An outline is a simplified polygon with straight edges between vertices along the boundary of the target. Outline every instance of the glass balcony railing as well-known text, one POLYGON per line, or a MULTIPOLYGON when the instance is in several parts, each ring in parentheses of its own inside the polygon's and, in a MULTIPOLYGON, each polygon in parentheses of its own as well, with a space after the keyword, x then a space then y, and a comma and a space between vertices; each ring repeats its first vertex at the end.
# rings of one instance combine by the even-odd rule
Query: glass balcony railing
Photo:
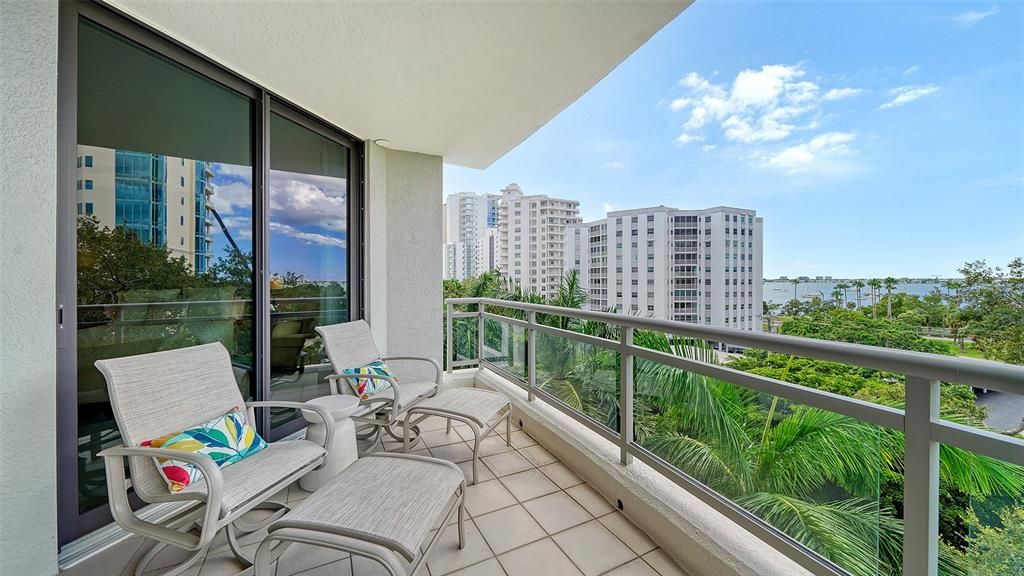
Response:
MULTIPOLYGON (((492 299, 448 299, 448 369, 480 364, 526 389, 528 400, 545 402, 619 446, 622 465, 639 459, 815 574, 891 575, 1003 573, 978 567, 1018 562, 1024 555, 1024 521, 1024 441, 1020 430, 971 417, 972 390, 1024 400, 1024 367, 974 359, 703 326, 695 324, 492 299), (793 376, 804 360, 827 363, 842 379, 870 379, 886 393, 872 403, 793 376), (723 355, 746 349, 766 365, 756 370, 720 362, 723 355), (478 356, 453 340, 457 335, 483 333, 478 356), (476 329, 456 327, 470 322, 476 329)), ((1024 414, 1024 405, 1012 404, 1017 420, 1024 414)), ((1006 408, 991 412, 1005 419, 1006 408)))

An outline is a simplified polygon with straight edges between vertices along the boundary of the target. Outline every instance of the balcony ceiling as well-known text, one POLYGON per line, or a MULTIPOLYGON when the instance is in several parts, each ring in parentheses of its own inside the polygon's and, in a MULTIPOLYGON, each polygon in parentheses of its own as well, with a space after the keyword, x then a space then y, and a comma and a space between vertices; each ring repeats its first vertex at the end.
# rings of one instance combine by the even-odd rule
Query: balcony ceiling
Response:
POLYGON ((391 148, 444 156, 446 162, 477 168, 487 167, 567 107, 689 5, 692 0, 632 0, 628 2, 423 2, 367 3, 287 1, 241 2, 110 0, 112 4, 240 74, 364 139, 387 139, 391 148))

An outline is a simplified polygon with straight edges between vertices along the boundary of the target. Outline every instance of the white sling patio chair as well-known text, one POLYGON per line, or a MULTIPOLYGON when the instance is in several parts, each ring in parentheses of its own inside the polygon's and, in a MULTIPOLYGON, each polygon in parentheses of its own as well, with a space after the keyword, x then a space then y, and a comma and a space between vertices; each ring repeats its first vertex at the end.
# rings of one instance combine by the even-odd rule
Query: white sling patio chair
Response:
POLYGON ((367 408, 352 419, 364 424, 375 426, 373 433, 363 436, 375 439, 383 427, 393 439, 403 441, 403 450, 407 452, 419 435, 418 423, 432 415, 447 419, 447 432, 451 433, 452 419, 464 423, 473 434, 472 484, 477 483, 481 441, 504 420, 506 432, 505 444, 510 445, 511 419, 510 400, 501 393, 475 388, 458 388, 437 392, 441 383, 442 371, 440 365, 432 359, 415 357, 381 357, 372 337, 369 325, 364 321, 360 321, 317 327, 329 356, 335 373, 329 377, 333 394, 354 394, 342 370, 363 366, 375 360, 415 360, 432 364, 435 369, 435 380, 426 382, 407 382, 399 376, 398 381, 383 375, 359 374, 359 378, 368 377, 389 381, 391 387, 363 401, 367 408), (403 428, 401 437, 392 428, 397 423, 403 428))
POLYGON ((167 570, 161 576, 178 576, 204 557, 215 535, 224 528, 232 554, 245 566, 252 566, 252 556, 243 553, 237 539, 239 533, 255 532, 284 515, 288 507, 266 500, 299 478, 323 465, 333 434, 333 419, 327 409, 297 402, 245 402, 236 383, 228 351, 218 343, 95 362, 106 379, 111 405, 124 445, 100 452, 105 461, 110 506, 115 520, 123 529, 158 542, 138 563, 135 573, 140 576, 158 551, 169 545, 194 553, 182 563, 167 570), (262 450, 221 469, 205 454, 142 446, 143 442, 195 427, 238 407, 246 407, 250 424, 255 422, 254 407, 286 407, 314 412, 323 418, 328 429, 323 445, 304 440, 273 442, 262 450), (142 520, 130 508, 123 459, 128 458, 133 489, 147 503, 184 502, 188 511, 164 525, 142 520), (157 468, 155 457, 171 458, 196 464, 204 477, 179 492, 171 492, 157 468), (246 522, 241 515, 256 508, 274 511, 261 522, 246 522))
MULTIPOLYGON (((361 402, 362 407, 351 418, 360 428, 359 440, 376 440, 383 429, 396 441, 402 441, 405 437, 394 430, 396 424, 405 427, 401 417, 412 407, 437 393, 442 377, 442 369, 436 360, 423 357, 401 356, 382 357, 373 340, 369 325, 364 319, 350 322, 315 327, 322 339, 334 372, 328 378, 333 394, 355 395, 345 376, 341 375, 342 370, 360 367, 377 360, 390 361, 413 361, 429 364, 434 368, 434 379, 414 381, 399 377, 398 381, 386 376, 374 374, 360 374, 359 377, 386 381, 391 384, 387 389, 361 402)), ((413 433, 418 437, 418 429, 412 429, 413 433)))

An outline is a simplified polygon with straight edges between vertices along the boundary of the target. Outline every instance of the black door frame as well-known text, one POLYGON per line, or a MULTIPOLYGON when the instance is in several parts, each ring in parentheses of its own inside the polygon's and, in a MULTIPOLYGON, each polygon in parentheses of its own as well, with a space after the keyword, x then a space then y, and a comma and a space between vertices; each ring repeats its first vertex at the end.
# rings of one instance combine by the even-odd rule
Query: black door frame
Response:
MULTIPOLYGON (((87 19, 250 99, 251 105, 254 289, 254 379, 250 393, 258 400, 269 396, 269 285, 268 252, 269 159, 269 117, 273 110, 348 148, 350 181, 347 202, 348 307, 351 320, 364 317, 364 144, 359 138, 251 81, 113 7, 98 1, 72 0, 60 2, 58 40, 58 182, 56 278, 57 282, 57 461, 58 543, 61 547, 113 521, 106 505, 80 514, 77 461, 78 448, 76 307, 77 277, 76 201, 78 28, 80 19, 87 19)), ((261 433, 274 440, 302 428, 301 420, 270 431, 268 411, 262 411, 257 423, 261 433)), ((144 504, 135 498, 136 507, 144 504)))

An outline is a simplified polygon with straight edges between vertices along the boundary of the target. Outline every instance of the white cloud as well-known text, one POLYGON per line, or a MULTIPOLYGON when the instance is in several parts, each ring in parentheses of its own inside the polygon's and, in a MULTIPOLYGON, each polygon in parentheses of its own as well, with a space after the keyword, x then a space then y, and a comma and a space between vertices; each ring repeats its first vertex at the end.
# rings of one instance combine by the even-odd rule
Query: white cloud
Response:
POLYGON ((933 84, 928 85, 904 86, 890 90, 890 95, 895 98, 881 105, 879 109, 888 109, 905 105, 919 99, 940 92, 940 87, 933 84))
POLYGON ((702 136, 686 133, 682 133, 675 141, 679 144, 684 145, 688 144, 692 142, 697 142, 705 140, 702 136))
POLYGON ((292 226, 272 221, 269 226, 272 232, 289 236, 305 241, 308 244, 314 244, 341 248, 345 248, 346 243, 343 239, 327 235, 302 231, 292 226))
POLYGON ((730 83, 716 84, 694 72, 688 73, 679 82, 689 93, 671 102, 673 111, 689 110, 689 115, 682 126, 683 134, 676 140, 679 144, 704 139, 693 135, 694 131, 701 129, 711 123, 717 123, 727 139, 747 144, 782 140, 798 130, 811 128, 823 98, 819 85, 803 78, 807 73, 801 65, 772 64, 740 71, 730 83))
POLYGON ((271 175, 270 216, 273 221, 291 226, 306 227, 317 227, 334 232, 345 230, 347 221, 347 211, 346 200, 347 186, 346 179, 275 171, 271 175))
POLYGON ((836 101, 856 96, 864 92, 866 90, 855 88, 848 87, 844 88, 836 88, 828 90, 822 98, 827 101, 836 101))
POLYGON ((617 161, 613 161, 605 164, 605 168, 612 170, 623 170, 626 166, 621 162, 617 161))
POLYGON ((673 100, 672 100, 669 107, 673 111, 679 111, 685 108, 690 105, 692 99, 686 98, 678 98, 673 100))
POLYGON ((998 13, 998 6, 992 6, 988 11, 967 11, 954 16, 952 19, 954 23, 963 28, 971 27, 977 24, 983 20, 998 13))
POLYGON ((606 213, 614 211, 617 209, 613 204, 609 203, 603 203, 602 207, 604 212, 606 213))
POLYGON ((252 209, 252 191, 250 182, 234 181, 227 184, 214 185, 213 204, 218 213, 222 215, 235 213, 237 210, 248 211, 252 209))
POLYGON ((715 150, 717 147, 717 145, 711 144, 706 144, 701 147, 701 151, 704 152, 709 152, 715 150))
POLYGON ((851 151, 848 145, 855 137, 853 133, 837 132, 831 132, 816 136, 807 142, 786 148, 768 157, 765 163, 769 166, 786 170, 791 173, 812 170, 822 161, 825 161, 849 154, 851 151))
POLYGON ((908 76, 914 74, 920 70, 920 66, 918 65, 912 65, 904 70, 902 74, 908 76))

